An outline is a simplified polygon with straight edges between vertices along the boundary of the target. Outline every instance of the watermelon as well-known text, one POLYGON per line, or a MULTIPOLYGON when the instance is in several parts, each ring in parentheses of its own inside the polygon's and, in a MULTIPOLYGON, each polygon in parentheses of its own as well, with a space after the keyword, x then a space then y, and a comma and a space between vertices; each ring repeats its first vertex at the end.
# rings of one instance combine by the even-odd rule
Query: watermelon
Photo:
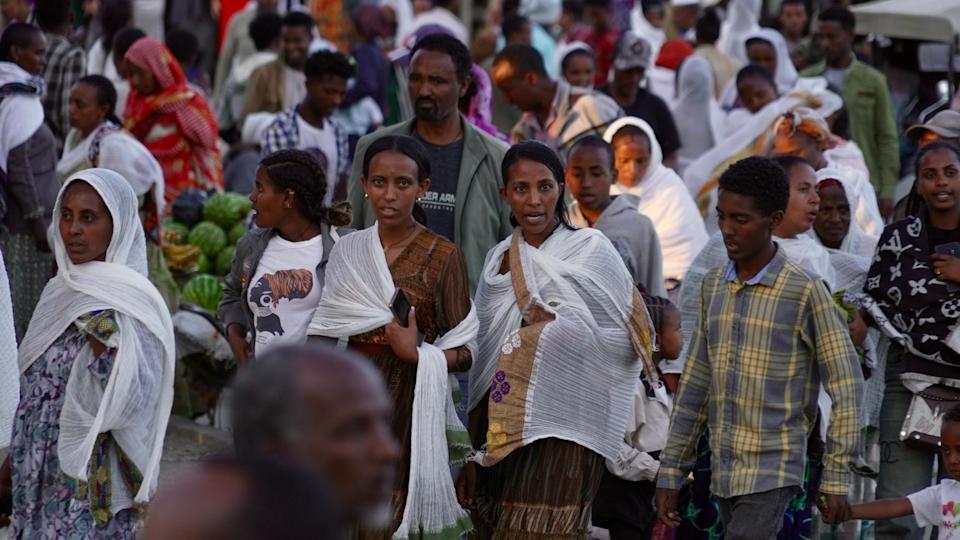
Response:
POLYGON ((236 245, 241 238, 246 234, 247 230, 246 223, 243 221, 239 221, 230 228, 228 232, 228 243, 231 245, 236 245))
POLYGON ((236 248, 232 246, 228 246, 222 250, 217 257, 215 267, 216 273, 219 275, 225 275, 229 273, 232 267, 236 252, 236 248))
POLYGON ((204 219, 215 223, 227 229, 237 222, 243 219, 250 210, 252 206, 248 198, 240 194, 234 193, 219 193, 210 197, 205 203, 203 209, 204 219))
POLYGON ((212 268, 211 261, 205 254, 201 253, 197 260, 197 267, 196 272, 201 273, 210 273, 212 268))
POLYGON ((165 244, 181 245, 186 244, 190 231, 189 227, 183 224, 174 221, 164 222, 162 227, 163 235, 163 240, 165 244))
POLYGON ((223 290, 218 278, 210 274, 202 273, 196 275, 187 282, 183 289, 183 300, 201 307, 211 312, 216 312, 219 303, 223 294, 223 290))
POLYGON ((226 196, 230 198, 231 204, 234 208, 235 216, 238 220, 243 220, 252 209, 252 203, 247 195, 231 192, 227 192, 226 196))
POLYGON ((199 247, 204 254, 210 259, 214 259, 219 252, 226 246, 227 240, 226 234, 221 227, 212 222, 204 221, 197 224, 190 232, 188 238, 188 244, 199 247))

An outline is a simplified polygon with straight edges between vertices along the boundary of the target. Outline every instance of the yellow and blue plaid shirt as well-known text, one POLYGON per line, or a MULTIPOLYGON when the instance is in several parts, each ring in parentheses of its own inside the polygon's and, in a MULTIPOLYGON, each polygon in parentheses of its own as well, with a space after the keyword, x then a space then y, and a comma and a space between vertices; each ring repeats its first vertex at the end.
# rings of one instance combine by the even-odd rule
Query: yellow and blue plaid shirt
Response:
POLYGON ((706 427, 709 431, 712 454, 712 492, 722 499, 803 484, 807 437, 815 425, 820 384, 833 400, 821 492, 840 495, 848 492, 849 466, 859 454, 860 408, 864 384, 857 354, 849 336, 848 327, 823 281, 815 279, 786 259, 780 248, 767 267, 745 283, 738 282, 732 265, 715 269, 705 277, 700 293, 700 312, 672 416, 669 438, 661 457, 658 487, 678 489, 695 463, 697 442, 706 427))

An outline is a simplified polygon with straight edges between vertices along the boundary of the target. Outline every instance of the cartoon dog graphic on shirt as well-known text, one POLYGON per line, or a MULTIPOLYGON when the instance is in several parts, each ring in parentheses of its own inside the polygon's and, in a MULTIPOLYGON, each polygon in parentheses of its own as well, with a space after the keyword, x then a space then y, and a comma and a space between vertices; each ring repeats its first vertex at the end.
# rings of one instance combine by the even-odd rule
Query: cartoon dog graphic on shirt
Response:
POLYGON ((280 318, 277 314, 280 299, 290 301, 307 297, 312 290, 313 282, 313 275, 308 269, 296 269, 294 270, 281 270, 275 273, 266 273, 253 285, 250 296, 257 305, 257 317, 256 328, 257 332, 270 333, 280 337, 284 334, 284 329, 280 318))

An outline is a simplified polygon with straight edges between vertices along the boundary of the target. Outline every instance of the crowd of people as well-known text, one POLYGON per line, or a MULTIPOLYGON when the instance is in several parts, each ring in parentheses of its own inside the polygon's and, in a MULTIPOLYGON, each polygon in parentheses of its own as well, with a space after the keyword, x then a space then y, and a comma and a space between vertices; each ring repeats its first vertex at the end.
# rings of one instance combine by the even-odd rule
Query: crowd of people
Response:
POLYGON ((855 33, 856 15, 840 2, 729 0, 492 0, 465 25, 456 0, 301 1, 3 0, 0 60, 0 447, 9 448, 0 471, 0 516, 19 538, 353 538, 854 540, 921 539, 927 526, 949 540, 960 526, 960 124, 960 113, 948 108, 906 130, 898 124, 887 77, 870 63, 855 33), (166 219, 183 198, 224 191, 248 194, 252 210, 224 281, 215 321, 232 356, 230 380, 219 401, 236 447, 160 487, 164 440, 182 367, 173 316, 183 307, 176 278, 164 257, 166 219))

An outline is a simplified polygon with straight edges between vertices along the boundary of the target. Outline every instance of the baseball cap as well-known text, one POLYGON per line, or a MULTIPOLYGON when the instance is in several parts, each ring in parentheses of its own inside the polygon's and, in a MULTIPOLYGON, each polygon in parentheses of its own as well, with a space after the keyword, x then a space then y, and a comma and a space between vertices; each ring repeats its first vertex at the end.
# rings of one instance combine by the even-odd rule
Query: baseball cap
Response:
POLYGON ((622 71, 632 69, 641 68, 645 69, 649 67, 651 59, 651 46, 649 42, 631 31, 627 31, 622 36, 618 43, 613 65, 614 69, 622 71))
POLYGON ((912 140, 919 140, 925 131, 931 131, 943 138, 953 139, 960 138, 960 112, 948 109, 939 112, 923 124, 914 125, 907 129, 906 136, 912 140))

